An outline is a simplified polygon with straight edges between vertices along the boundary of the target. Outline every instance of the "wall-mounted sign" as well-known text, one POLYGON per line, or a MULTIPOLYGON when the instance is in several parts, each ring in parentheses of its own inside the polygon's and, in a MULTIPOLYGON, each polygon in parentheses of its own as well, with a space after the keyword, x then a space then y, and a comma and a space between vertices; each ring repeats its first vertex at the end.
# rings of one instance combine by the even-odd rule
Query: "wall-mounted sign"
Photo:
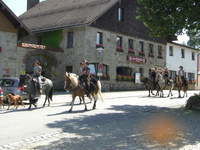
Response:
POLYGON ((127 59, 129 62, 142 64, 146 63, 146 59, 144 58, 133 56, 127 56, 127 59))
POLYGON ((40 49, 46 49, 46 46, 42 45, 33 44, 27 43, 21 43, 17 45, 20 47, 27 48, 40 49))

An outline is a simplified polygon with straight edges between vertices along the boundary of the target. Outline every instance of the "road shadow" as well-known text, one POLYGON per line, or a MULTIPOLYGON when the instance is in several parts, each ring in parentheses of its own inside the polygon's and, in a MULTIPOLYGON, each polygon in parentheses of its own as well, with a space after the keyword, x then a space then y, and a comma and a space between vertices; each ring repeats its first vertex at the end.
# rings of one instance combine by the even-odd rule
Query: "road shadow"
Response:
MULTIPOLYGON (((68 136, 52 142, 48 145, 38 146, 34 149, 45 150, 49 149, 53 150, 55 149, 62 150, 60 149, 81 150, 79 149, 88 150, 136 150, 140 149, 144 150, 151 149, 177 149, 182 147, 186 145, 192 145, 198 143, 200 138, 200 125, 200 111, 187 111, 182 108, 171 108, 151 106, 144 106, 124 105, 118 106, 114 105, 108 109, 108 112, 104 112, 91 116, 81 116, 77 119, 68 119, 47 124, 49 128, 57 128, 61 129, 65 133, 70 135, 73 134, 77 136, 73 137, 68 136), (159 138, 166 138, 161 136, 156 137, 153 132, 149 131, 150 127, 156 127, 156 131, 159 130, 158 135, 169 128, 174 128, 177 130, 169 130, 169 133, 173 132, 175 136, 168 136, 172 134, 167 134, 168 138, 166 141, 159 140, 159 138), (164 127, 156 126, 162 124, 159 120, 168 120, 168 122, 164 121, 164 127)), ((61 116, 62 114, 56 114, 61 116)))

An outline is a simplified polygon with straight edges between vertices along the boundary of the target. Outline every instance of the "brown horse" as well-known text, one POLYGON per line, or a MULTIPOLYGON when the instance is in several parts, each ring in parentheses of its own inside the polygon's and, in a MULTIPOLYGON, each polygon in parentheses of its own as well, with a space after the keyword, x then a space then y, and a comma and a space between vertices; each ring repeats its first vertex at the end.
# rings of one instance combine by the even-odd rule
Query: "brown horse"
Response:
POLYGON ((178 97, 181 98, 182 98, 181 95, 181 89, 184 93, 183 97, 187 96, 185 97, 187 97, 188 84, 187 80, 183 81, 182 82, 178 76, 176 76, 175 79, 175 87, 177 88, 178 92, 178 97))
MULTIPOLYGON (((73 73, 67 73, 66 71, 65 78, 65 82, 64 89, 70 91, 72 94, 72 98, 71 107, 69 111, 70 112, 72 111, 75 99, 77 96, 82 100, 85 106, 85 110, 87 110, 87 106, 86 105, 84 95, 85 97, 86 93, 85 89, 82 88, 79 83, 79 76, 73 73)), ((96 108, 96 103, 98 98, 101 98, 102 100, 101 85, 100 81, 97 81, 97 85, 94 91, 92 91, 91 95, 94 100, 93 110, 94 109, 96 108)))

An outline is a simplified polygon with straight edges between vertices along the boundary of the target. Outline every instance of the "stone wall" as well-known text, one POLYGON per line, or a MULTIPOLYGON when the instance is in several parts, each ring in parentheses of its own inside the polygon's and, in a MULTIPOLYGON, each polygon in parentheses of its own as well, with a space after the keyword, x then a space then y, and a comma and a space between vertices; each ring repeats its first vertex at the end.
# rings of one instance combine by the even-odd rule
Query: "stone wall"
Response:
POLYGON ((17 53, 16 54, 17 48, 17 35, 16 33, 0 31, 0 49, 1 47, 0 56, 0 77, 5 76, 12 75, 16 75, 17 71, 17 65, 16 61, 17 61, 16 57, 17 53))

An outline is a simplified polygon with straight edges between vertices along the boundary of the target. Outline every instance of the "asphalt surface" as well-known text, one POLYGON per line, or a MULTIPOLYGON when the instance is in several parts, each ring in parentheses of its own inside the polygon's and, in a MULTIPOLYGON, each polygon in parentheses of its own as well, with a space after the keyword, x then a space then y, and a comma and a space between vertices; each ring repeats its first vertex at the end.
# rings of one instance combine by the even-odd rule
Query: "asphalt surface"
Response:
MULTIPOLYGON (((78 97, 72 113, 69 113, 71 98, 71 94, 60 93, 56 93, 50 106, 43 108, 44 96, 41 97, 38 104, 38 108, 27 110, 28 106, 24 107, 20 107, 15 111, 12 106, 10 110, 0 109, 0 149, 5 150, 10 149, 23 150, 27 149, 52 150, 66 150, 111 150, 166 149, 200 149, 200 122, 199 111, 188 111, 184 109, 185 104, 188 98, 177 98, 177 92, 174 90, 174 97, 170 98, 147 97, 148 93, 145 91, 132 91, 128 92, 113 92, 103 93, 104 101, 97 101, 97 110, 92 110, 93 102, 91 104, 89 99, 86 99, 88 108, 88 111, 84 111, 84 105, 79 103, 78 97)), ((188 96, 198 93, 198 91, 189 91, 188 96)), ((167 91, 165 91, 165 95, 167 95, 167 91)))

